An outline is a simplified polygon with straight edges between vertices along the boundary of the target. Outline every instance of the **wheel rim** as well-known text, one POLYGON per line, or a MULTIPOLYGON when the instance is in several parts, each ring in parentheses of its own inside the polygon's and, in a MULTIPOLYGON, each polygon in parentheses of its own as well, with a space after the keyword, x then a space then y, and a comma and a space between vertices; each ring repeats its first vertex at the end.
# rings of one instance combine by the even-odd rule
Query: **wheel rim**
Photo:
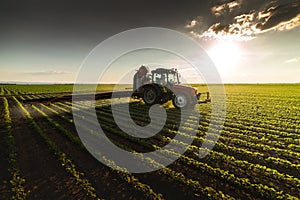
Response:
POLYGON ((181 108, 186 106, 187 102, 186 98, 184 97, 186 96, 181 95, 180 96, 176 96, 175 98, 175 102, 178 108, 179 106, 181 108))
POLYGON ((145 99, 146 103, 149 103, 150 104, 154 102, 156 98, 156 95, 154 91, 152 90, 147 90, 145 93, 145 99))

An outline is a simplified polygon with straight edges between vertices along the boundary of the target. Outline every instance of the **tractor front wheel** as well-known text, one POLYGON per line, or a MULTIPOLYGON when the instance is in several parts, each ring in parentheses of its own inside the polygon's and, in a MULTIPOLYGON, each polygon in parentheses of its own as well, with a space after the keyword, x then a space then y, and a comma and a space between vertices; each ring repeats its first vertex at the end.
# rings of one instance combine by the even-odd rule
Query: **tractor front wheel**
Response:
POLYGON ((179 108, 184 108, 188 107, 191 103, 191 101, 189 97, 190 96, 185 95, 187 94, 179 93, 181 94, 174 95, 173 100, 172 98, 172 102, 174 106, 174 107, 179 108))

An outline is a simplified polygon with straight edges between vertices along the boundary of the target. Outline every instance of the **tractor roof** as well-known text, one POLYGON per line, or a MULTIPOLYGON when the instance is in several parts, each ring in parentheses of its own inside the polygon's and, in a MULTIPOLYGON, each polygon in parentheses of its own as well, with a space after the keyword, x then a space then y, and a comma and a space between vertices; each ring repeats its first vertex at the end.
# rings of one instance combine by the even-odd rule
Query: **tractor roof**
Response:
POLYGON ((172 73, 176 72, 177 73, 174 69, 158 68, 157 69, 150 71, 153 73, 157 72, 158 73, 171 72, 172 73))

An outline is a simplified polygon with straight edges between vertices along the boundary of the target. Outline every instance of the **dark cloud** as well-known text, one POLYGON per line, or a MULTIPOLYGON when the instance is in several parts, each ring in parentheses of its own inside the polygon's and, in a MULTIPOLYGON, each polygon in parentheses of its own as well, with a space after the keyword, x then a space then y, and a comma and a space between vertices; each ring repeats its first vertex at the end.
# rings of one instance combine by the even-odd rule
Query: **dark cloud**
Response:
POLYGON ((300 14, 300 2, 298 1, 288 3, 284 1, 279 3, 281 3, 282 4, 276 3, 278 4, 273 3, 269 9, 268 9, 261 12, 266 12, 266 11, 270 13, 270 17, 269 18, 266 22, 261 28, 263 30, 269 29, 273 27, 278 25, 279 23, 288 21, 296 17, 300 14))
POLYGON ((253 38, 259 34, 274 30, 282 31, 283 30, 288 30, 300 25, 300 0, 289 0, 285 1, 275 0, 271 1, 253 0, 249 1, 243 0, 228 1, 222 0, 217 1, 213 1, 211 5, 211 11, 216 20, 204 31, 199 31, 200 29, 196 26, 200 24, 196 21, 194 21, 195 26, 189 28, 190 33, 198 37, 205 38, 219 38, 223 37, 237 39, 248 40, 253 38))

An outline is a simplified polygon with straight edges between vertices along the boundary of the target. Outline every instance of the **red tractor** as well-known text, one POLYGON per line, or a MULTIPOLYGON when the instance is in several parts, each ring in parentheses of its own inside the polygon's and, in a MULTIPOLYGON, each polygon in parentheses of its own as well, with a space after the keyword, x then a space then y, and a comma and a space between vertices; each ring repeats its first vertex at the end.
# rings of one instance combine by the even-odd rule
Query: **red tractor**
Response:
POLYGON ((146 105, 161 104, 165 103, 171 99, 173 104, 176 108, 194 107, 196 103, 205 103, 210 102, 209 92, 197 93, 197 88, 181 84, 179 78, 181 77, 178 73, 177 69, 171 69, 159 68, 152 70, 150 75, 148 67, 142 66, 135 75, 133 87, 134 91, 133 95, 137 98, 142 98, 146 105), (201 94, 206 94, 206 99, 202 101, 200 99, 201 94))

